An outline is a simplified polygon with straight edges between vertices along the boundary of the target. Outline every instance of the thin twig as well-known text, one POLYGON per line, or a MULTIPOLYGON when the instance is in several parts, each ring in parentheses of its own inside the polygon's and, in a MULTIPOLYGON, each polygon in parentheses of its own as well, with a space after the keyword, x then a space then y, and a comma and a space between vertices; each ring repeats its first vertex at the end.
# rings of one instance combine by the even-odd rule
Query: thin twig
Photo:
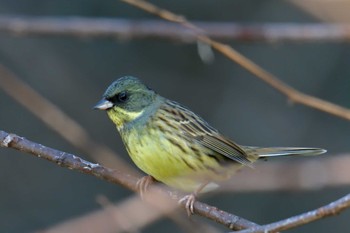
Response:
POLYGON ((333 103, 308 95, 300 92, 286 84, 275 76, 258 65, 228 45, 213 40, 206 35, 205 31, 187 20, 184 17, 158 7, 146 1, 140 0, 120 0, 155 15, 172 22, 180 24, 187 28, 191 29, 196 35, 198 41, 205 43, 209 45, 222 54, 231 60, 235 62, 268 84, 281 93, 288 97, 291 102, 302 104, 339 117, 350 120, 350 109, 342 107, 333 103))
MULTIPOLYGON (((103 38, 135 39, 154 38, 172 40, 183 42, 190 42, 197 41, 196 35, 192 31, 177 24, 159 20, 138 20, 107 18, 67 17, 44 17, 8 15, 0 15, 0 33, 7 33, 19 36, 61 36, 103 38)), ((231 22, 215 22, 193 21, 193 24, 204 30, 209 37, 222 40, 256 41, 277 42, 285 41, 310 42, 321 41, 344 42, 349 42, 350 38, 350 24, 336 24, 314 23, 303 24, 293 23, 269 23, 243 24, 231 22)))
POLYGON ((292 217, 273 223, 261 226, 251 228, 244 230, 239 231, 236 233, 263 233, 267 232, 271 233, 286 230, 300 226, 310 222, 315 221, 327 217, 336 215, 350 207, 350 194, 349 194, 329 204, 314 210, 292 217))
MULTIPOLYGON (((112 183, 118 184, 136 192, 137 190, 137 178, 119 171, 110 169, 97 164, 92 163, 82 159, 80 157, 45 146, 26 139, 17 135, 8 133, 0 130, 0 147, 8 147, 31 154, 39 158, 45 159, 58 165, 64 167, 84 173, 89 174, 112 183)), ((250 221, 226 212, 214 207, 201 202, 196 201, 194 205, 195 213, 219 223, 234 230, 238 230, 252 227, 258 225, 250 221)), ((174 199, 178 201, 181 198, 162 187, 152 186, 146 196, 146 200, 157 206, 161 211, 169 211, 172 210, 166 207, 172 203, 175 209, 176 205, 169 199, 174 199), (153 194, 158 194, 157 198, 154 198, 153 194), (165 200, 167 200, 167 205, 163 205, 165 200)), ((185 208, 184 203, 181 207, 185 208)))

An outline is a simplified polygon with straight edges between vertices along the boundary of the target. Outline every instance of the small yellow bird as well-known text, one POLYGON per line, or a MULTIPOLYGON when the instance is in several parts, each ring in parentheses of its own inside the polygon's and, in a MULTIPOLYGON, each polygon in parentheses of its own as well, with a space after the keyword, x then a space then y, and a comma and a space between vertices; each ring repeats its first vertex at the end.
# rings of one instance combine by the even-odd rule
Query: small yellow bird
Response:
MULTIPOLYGON (((208 191, 218 187, 217 182, 227 179, 243 166, 251 166, 251 163, 261 158, 292 155, 317 155, 327 152, 323 149, 315 148, 276 147, 266 148, 239 145, 221 134, 199 116, 184 106, 174 101, 169 100, 159 95, 136 78, 131 76, 125 76, 113 82, 106 90, 101 101, 94 107, 95 109, 106 110, 109 117, 117 127, 126 148, 133 162, 143 171, 155 179, 177 189, 193 193, 185 197, 187 210, 189 214, 193 213, 193 204, 198 193, 208 191)), ((149 185, 150 179, 142 179, 140 187, 149 185)))

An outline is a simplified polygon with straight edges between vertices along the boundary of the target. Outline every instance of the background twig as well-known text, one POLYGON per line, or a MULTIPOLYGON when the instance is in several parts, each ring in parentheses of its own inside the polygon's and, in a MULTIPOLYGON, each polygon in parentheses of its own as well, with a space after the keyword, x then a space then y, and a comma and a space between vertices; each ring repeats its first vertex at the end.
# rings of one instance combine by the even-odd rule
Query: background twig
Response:
MULTIPOLYGON (((43 17, 7 15, 0 15, 0 33, 6 33, 13 34, 17 36, 67 36, 78 37, 101 38, 138 39, 152 38, 172 40, 180 42, 192 42, 197 40, 196 35, 192 31, 181 26, 175 23, 166 22, 161 20, 138 20, 107 18, 67 17, 43 17)), ((214 39, 227 40, 236 40, 248 42, 253 41, 278 42, 284 41, 295 42, 314 42, 318 41, 329 42, 349 42, 350 38, 350 25, 346 24, 337 24, 315 23, 302 24, 294 23, 267 23, 243 24, 232 22, 213 22, 193 21, 193 24, 205 31, 206 35, 214 39)))
POLYGON ((269 191, 294 191, 319 190, 331 187, 350 186, 350 154, 341 154, 337 155, 327 154, 323 156, 310 158, 304 158, 300 160, 289 159, 270 160, 266 162, 262 161, 257 162, 254 169, 243 169, 236 174, 229 180, 222 185, 223 190, 230 192, 253 192, 260 191, 264 192, 269 191))
POLYGON ((288 97, 291 102, 305 105, 309 107, 314 108, 345 119, 350 120, 350 111, 349 109, 321 99, 302 93, 291 87, 283 82, 275 76, 258 65, 228 45, 215 41, 205 35, 205 31, 184 18, 184 17, 173 13, 167 10, 158 7, 148 2, 141 0, 120 0, 155 15, 172 22, 178 23, 189 29, 196 33, 198 41, 208 44, 217 51, 238 64, 251 73, 274 88, 281 93, 288 97))
POLYGON ((121 159, 110 149, 104 145, 98 143, 91 139, 89 135, 83 127, 81 127, 79 123, 71 118, 66 114, 62 110, 24 82, 8 69, 0 63, 0 88, 43 122, 49 127, 59 134, 60 136, 80 150, 87 154, 96 161, 103 164, 109 164, 109 166, 116 168, 121 171, 124 171, 130 174, 137 174, 137 172, 121 159))

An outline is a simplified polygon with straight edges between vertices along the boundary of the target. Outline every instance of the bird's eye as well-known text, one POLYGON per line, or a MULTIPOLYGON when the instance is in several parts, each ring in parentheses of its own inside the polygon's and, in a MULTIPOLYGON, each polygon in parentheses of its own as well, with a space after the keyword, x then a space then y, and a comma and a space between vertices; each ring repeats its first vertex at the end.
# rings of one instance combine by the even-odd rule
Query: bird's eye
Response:
POLYGON ((119 93, 112 96, 106 99, 109 101, 113 103, 114 104, 123 103, 127 101, 129 97, 129 93, 125 92, 127 91, 123 91, 119 93))
POLYGON ((128 93, 126 91, 122 91, 124 92, 121 92, 117 94, 117 98, 118 102, 122 103, 126 101, 128 98, 128 93))

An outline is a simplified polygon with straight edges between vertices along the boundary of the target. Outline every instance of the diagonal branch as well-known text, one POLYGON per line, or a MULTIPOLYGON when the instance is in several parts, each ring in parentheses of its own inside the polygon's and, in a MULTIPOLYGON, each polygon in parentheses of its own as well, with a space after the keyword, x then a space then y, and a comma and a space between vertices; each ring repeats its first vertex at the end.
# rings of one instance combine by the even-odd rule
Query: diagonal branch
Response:
POLYGON ((338 105, 300 92, 281 81, 275 76, 258 65, 228 45, 213 40, 206 35, 205 31, 195 25, 181 16, 164 9, 158 7, 144 0, 120 0, 169 21, 183 25, 183 26, 192 30, 196 33, 197 39, 199 41, 209 45, 222 54, 231 60, 235 62, 251 73, 265 82, 287 97, 292 102, 302 104, 345 119, 350 121, 350 109, 338 105))
POLYGON ((244 230, 239 231, 239 233, 263 233, 267 232, 271 233, 289 229, 306 224, 310 222, 318 220, 326 217, 333 216, 338 214, 342 211, 350 207, 350 194, 349 194, 329 204, 314 210, 292 217, 273 223, 261 226, 251 228, 244 230))
MULTIPOLYGON (((94 163, 89 162, 69 153, 64 152, 39 144, 16 135, 5 132, 0 130, 0 146, 12 148, 23 152, 31 154, 39 158, 45 159, 58 165, 64 167, 97 177, 110 182, 121 185, 136 192, 137 190, 137 178, 117 170, 110 169, 94 163)), ((196 201, 194 205, 195 213, 219 223, 234 230, 239 230, 256 226, 257 224, 235 215, 226 212, 214 207, 201 202, 196 201)), ((181 200, 180 197, 166 189, 154 186, 149 189, 150 194, 146 194, 146 200, 166 214, 175 209, 177 205, 175 201, 181 200), (165 206, 169 206, 172 207, 164 210, 165 206), (153 194, 157 195, 157 198, 152 198, 153 194)), ((182 205, 183 209, 185 207, 183 203, 182 205)))
POLYGON ((133 169, 109 148, 102 144, 96 142, 92 139, 84 128, 76 121, 70 117, 57 106, 39 93, 30 86, 24 82, 10 70, 2 64, 0 62, 0 89, 1 89, 49 127, 69 143, 88 155, 95 161, 104 164, 108 164, 118 169, 118 170, 126 172, 130 174, 137 174, 137 172, 133 169))

